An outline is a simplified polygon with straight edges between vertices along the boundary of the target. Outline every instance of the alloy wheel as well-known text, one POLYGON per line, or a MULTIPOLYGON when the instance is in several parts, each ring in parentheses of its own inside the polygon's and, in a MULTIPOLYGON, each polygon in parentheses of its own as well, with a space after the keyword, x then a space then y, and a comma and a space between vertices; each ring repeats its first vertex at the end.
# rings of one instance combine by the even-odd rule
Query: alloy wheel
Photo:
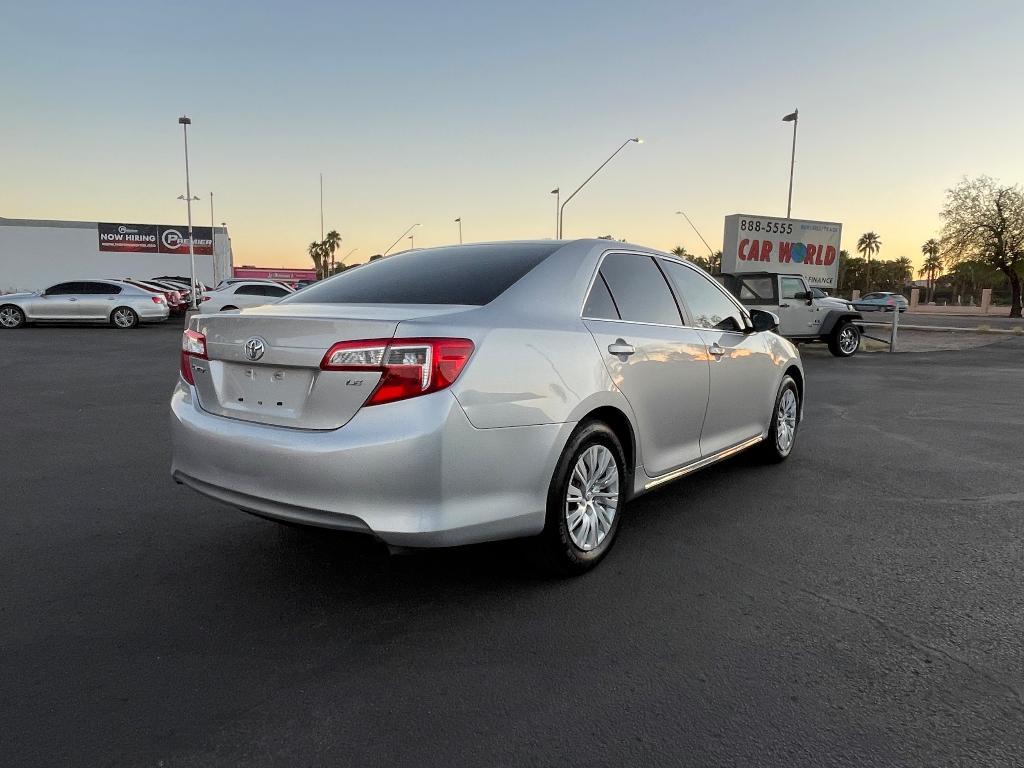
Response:
POLYGON ((19 309, 13 307, 5 307, 0 310, 0 325, 7 328, 15 328, 19 326, 22 321, 22 316, 19 309))
POLYGON ((797 423, 797 400, 795 392, 791 389, 786 389, 780 399, 776 419, 776 444, 780 453, 787 454, 791 449, 794 442, 797 423))
POLYGON ((114 316, 114 324, 121 328, 129 328, 133 326, 135 321, 132 311, 128 309, 123 308, 115 311, 114 316))
POLYGON ((619 466, 613 453, 606 445, 591 445, 580 455, 569 480, 565 502, 565 514, 569 535, 574 545, 584 551, 591 551, 602 543, 612 528, 619 504, 619 466))
POLYGON ((856 351, 859 344, 859 340, 858 335, 852 325, 848 325, 841 330, 839 337, 839 347, 844 354, 851 354, 856 351))

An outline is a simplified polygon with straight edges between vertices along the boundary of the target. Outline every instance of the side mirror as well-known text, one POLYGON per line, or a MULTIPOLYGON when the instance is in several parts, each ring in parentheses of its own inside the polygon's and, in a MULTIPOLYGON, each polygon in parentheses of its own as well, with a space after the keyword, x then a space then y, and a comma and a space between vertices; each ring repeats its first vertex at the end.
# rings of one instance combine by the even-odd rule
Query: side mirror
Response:
POLYGON ((799 300, 805 300, 811 302, 813 298, 812 294, 808 291, 802 291, 794 294, 794 299, 799 300))
POLYGON ((755 309, 750 309, 750 317, 753 327, 754 332, 776 331, 779 325, 779 317, 773 313, 767 311, 755 309))

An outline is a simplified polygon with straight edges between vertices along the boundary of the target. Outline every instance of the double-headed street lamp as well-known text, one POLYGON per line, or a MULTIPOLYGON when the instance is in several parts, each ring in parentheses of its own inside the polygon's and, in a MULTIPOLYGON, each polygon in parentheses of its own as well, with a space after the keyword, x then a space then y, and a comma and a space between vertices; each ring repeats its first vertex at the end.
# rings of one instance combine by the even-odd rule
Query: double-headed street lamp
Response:
MULTIPOLYGON (((620 152, 630 143, 643 143, 643 139, 636 137, 628 139, 617 149, 562 203, 559 209, 558 224, 558 239, 562 238, 564 219, 564 208, 595 175, 601 170, 620 152)), ((552 192, 557 194, 557 189, 552 192)))
POLYGON ((186 195, 178 198, 186 200, 187 204, 189 250, 191 270, 190 280, 191 284, 191 306, 193 310, 197 309, 197 298, 195 268, 195 256, 194 252, 191 207, 191 201, 200 199, 191 195, 190 184, 187 137, 187 130, 192 121, 186 116, 180 116, 177 122, 183 126, 186 184, 186 195))
POLYGON ((383 257, 387 255, 394 247, 416 227, 420 226, 420 224, 416 223, 407 228, 388 248, 381 256, 383 257))

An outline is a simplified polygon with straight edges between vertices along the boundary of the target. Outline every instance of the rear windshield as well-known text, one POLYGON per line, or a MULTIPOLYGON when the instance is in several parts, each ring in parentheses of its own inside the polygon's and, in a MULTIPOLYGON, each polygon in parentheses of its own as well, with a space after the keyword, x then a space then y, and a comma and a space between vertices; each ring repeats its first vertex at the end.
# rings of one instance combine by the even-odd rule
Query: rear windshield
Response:
POLYGON ((375 260, 310 286, 278 303, 335 303, 442 304, 484 305, 492 301, 557 249, 561 244, 512 243, 505 244, 446 247, 404 253, 375 260))

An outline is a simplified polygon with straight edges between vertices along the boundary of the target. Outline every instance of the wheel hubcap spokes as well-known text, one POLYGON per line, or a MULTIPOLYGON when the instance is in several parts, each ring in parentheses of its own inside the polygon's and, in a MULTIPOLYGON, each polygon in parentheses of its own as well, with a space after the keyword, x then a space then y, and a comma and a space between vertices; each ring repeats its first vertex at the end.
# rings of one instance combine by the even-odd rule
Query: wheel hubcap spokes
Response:
POLYGON ((115 321, 118 325, 122 326, 126 326, 131 323, 131 319, 127 312, 122 311, 115 314, 115 321))
POLYGON ((783 453, 787 453, 793 445, 797 422, 797 399, 792 389, 787 389, 780 400, 777 416, 776 440, 778 449, 783 453))
POLYGON ((593 550, 603 542, 612 527, 617 512, 619 493, 619 478, 617 462, 612 452, 604 445, 594 445, 587 449, 578 459, 569 481, 565 504, 565 513, 568 530, 574 545, 585 551, 593 550))
POLYGON ((19 321, 19 317, 15 310, 8 308, 0 312, 0 323, 6 327, 13 327, 17 325, 19 321))
POLYGON ((858 341, 856 337, 856 333, 850 328, 845 328, 840 335, 840 347, 845 353, 849 353, 856 349, 858 341))

